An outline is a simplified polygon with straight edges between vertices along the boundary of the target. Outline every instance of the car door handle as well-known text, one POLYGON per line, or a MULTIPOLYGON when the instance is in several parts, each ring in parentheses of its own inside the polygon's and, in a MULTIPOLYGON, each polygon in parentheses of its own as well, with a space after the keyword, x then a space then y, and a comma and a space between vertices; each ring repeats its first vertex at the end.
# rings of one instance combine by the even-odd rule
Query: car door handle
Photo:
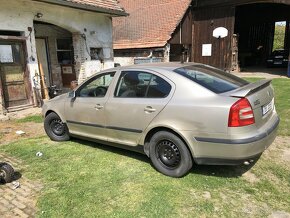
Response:
POLYGON ((96 104, 95 107, 96 110, 104 109, 102 108, 105 107, 99 104, 96 104))
POLYGON ((156 111, 157 110, 151 107, 152 106, 148 106, 144 108, 144 111, 150 113, 152 113, 156 111))

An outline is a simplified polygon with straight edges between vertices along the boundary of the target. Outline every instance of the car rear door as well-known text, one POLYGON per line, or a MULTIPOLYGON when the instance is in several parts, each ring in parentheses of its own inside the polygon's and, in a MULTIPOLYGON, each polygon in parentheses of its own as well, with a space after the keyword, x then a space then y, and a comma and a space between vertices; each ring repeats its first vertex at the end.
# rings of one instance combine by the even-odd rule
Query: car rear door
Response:
POLYGON ((105 124, 105 105, 108 99, 111 87, 110 85, 114 77, 115 72, 111 72, 98 75, 90 79, 78 88, 75 93, 76 97, 65 103, 65 114, 66 120, 70 133, 80 136, 102 140, 106 141, 107 140, 105 124))
POLYGON ((122 71, 119 78, 114 92, 106 103, 106 117, 108 141, 119 143, 131 146, 136 146, 143 132, 150 123, 162 110, 170 100, 174 92, 175 87, 173 82, 161 75, 147 71, 131 70, 129 71, 122 71), (126 85, 124 79, 125 75, 129 73, 137 75, 138 82, 135 83, 135 88, 136 94, 125 95, 128 91, 130 85, 126 85))

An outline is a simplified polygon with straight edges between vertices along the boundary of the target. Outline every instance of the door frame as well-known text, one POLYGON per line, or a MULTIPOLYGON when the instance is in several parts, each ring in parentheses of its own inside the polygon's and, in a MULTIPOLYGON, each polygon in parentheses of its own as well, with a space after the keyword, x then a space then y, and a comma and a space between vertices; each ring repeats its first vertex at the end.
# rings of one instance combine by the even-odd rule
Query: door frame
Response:
MULTIPOLYGON (((45 42, 46 54, 47 62, 48 70, 48 74, 49 76, 48 81, 51 87, 52 83, 53 85, 53 80, 51 66, 49 47, 49 44, 48 37, 35 37, 35 42, 36 41, 36 39, 43 39, 45 42)), ((36 54, 37 52, 37 47, 36 49, 36 54)), ((36 47, 36 43, 35 43, 35 47, 36 47)), ((39 59, 38 62, 39 64, 39 59)))
MULTIPOLYGON (((23 74, 24 72, 23 79, 24 83, 26 92, 27 94, 27 99, 29 103, 29 104, 33 104, 33 98, 31 82, 30 77, 30 70, 29 70, 27 62, 28 58, 27 45, 26 41, 27 39, 26 37, 8 36, 4 36, 0 35, 0 42, 9 43, 20 43, 22 44, 23 60, 23 74)), ((0 77, 0 96, 2 100, 2 108, 5 110, 9 109, 5 103, 5 100, 3 86, 1 76, 0 77)))

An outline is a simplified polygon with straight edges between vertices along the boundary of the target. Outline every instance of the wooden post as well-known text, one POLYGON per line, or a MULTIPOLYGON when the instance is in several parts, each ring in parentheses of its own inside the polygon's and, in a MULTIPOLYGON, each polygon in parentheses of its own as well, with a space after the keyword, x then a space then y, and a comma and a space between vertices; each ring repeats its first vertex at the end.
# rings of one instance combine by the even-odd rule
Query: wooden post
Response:
POLYGON ((42 96, 43 94, 44 99, 49 99, 49 98, 48 90, 45 82, 45 76, 43 70, 42 64, 39 61, 38 65, 39 63, 40 80, 41 90, 42 96))

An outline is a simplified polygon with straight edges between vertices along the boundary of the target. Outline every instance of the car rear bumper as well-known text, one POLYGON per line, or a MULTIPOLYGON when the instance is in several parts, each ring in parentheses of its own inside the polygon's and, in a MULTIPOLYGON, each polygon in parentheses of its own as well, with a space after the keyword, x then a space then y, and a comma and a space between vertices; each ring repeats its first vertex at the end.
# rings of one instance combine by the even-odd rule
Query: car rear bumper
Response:
POLYGON ((241 164, 246 161, 250 161, 261 155, 272 143, 275 140, 279 123, 279 117, 278 116, 274 118, 275 120, 271 126, 267 128, 264 132, 258 134, 254 137, 239 139, 226 139, 204 138, 195 138, 197 147, 194 150, 198 152, 194 155, 194 160, 199 164, 209 164, 232 165, 236 165, 241 164))

